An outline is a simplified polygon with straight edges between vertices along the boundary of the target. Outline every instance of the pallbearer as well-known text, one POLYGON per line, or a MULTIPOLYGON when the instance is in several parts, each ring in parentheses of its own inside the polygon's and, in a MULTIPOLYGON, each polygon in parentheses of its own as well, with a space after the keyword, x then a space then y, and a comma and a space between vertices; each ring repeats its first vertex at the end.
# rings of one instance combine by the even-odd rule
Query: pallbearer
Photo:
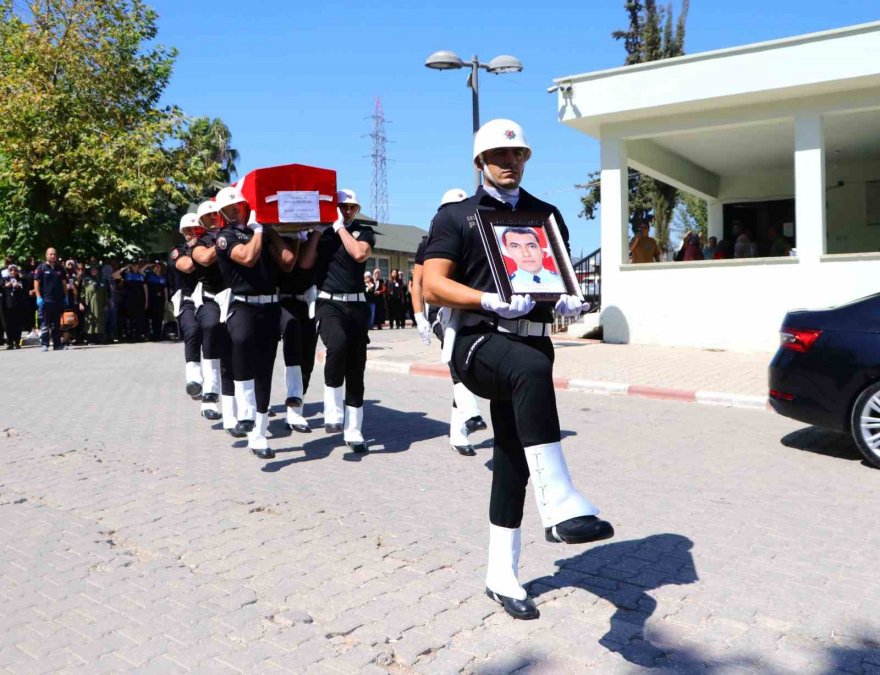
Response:
POLYGON ((199 283, 193 294, 196 318, 202 330, 203 340, 203 351, 202 368, 203 374, 202 415, 211 420, 223 419, 223 425, 227 432, 237 436, 234 408, 230 408, 231 378, 223 369, 223 362, 228 358, 229 344, 226 328, 220 321, 220 309, 214 297, 224 291, 224 282, 216 261, 215 235, 223 224, 216 202, 208 200, 199 205, 197 215, 199 225, 203 228, 203 232, 191 247, 190 254, 196 265, 195 272, 199 278, 199 283), (223 399, 221 408, 221 391, 223 399))
POLYGON ((221 319, 226 322, 232 344, 232 366, 238 415, 243 420, 254 420, 248 435, 248 446, 252 453, 263 459, 275 457, 274 453, 268 446, 267 433, 272 373, 280 335, 280 308, 276 284, 280 271, 289 272, 293 267, 296 255, 277 232, 258 223, 247 202, 236 188, 228 187, 218 192, 217 203, 226 225, 216 236, 217 260, 228 291, 222 302, 221 319))
POLYGON ((191 247, 205 231, 198 223, 197 214, 188 212, 180 220, 179 230, 184 238, 184 243, 177 246, 170 252, 177 279, 177 290, 172 297, 174 313, 180 327, 184 344, 186 387, 186 393, 194 399, 201 398, 203 378, 201 364, 202 330, 195 316, 195 306, 192 297, 199 280, 195 264, 191 256, 191 247))
POLYGON ((336 195, 341 217, 330 227, 322 227, 312 232, 303 250, 301 264, 304 269, 314 269, 318 295, 316 315, 321 339, 326 347, 324 407, 325 430, 329 433, 343 432, 344 441, 356 454, 368 451, 362 432, 363 417, 364 377, 368 339, 369 309, 365 296, 363 280, 366 262, 376 241, 374 229, 355 219, 361 208, 353 190, 342 189, 336 195))
MULTIPOLYGON (((303 414, 303 400, 307 391, 314 365, 317 340, 315 313, 316 290, 314 284, 314 269, 305 269, 297 264, 290 273, 281 273, 279 280, 279 290, 281 309, 281 327, 285 373, 286 397, 286 422, 289 430, 309 434, 311 430, 303 414)), ((290 238, 293 246, 297 248, 308 240, 308 233, 303 232, 284 236, 290 238)))

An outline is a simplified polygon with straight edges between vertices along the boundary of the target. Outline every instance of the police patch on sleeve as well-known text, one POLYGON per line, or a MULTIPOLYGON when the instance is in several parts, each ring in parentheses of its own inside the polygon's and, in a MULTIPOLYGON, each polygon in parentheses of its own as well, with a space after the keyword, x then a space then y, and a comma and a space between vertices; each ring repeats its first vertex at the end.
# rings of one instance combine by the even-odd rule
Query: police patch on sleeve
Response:
POLYGON ((361 232, 360 230, 357 230, 353 232, 352 233, 353 238, 358 239, 360 238, 361 232))
POLYGON ((226 250, 228 245, 227 241, 225 236, 219 236, 216 241, 216 246, 222 250, 226 250))
POLYGON ((171 253, 171 256, 172 260, 177 260, 180 254, 179 250, 177 249, 173 249, 171 253))

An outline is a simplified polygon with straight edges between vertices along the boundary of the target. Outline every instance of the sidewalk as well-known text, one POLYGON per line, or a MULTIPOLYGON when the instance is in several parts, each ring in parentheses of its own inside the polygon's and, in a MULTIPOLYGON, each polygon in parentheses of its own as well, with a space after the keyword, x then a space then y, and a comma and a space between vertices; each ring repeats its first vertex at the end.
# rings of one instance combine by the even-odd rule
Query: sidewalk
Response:
MULTIPOLYGON (((762 408, 767 406, 767 371, 772 353, 747 353, 641 345, 612 345, 597 341, 560 338, 554 340, 556 351, 555 369, 557 388, 609 394, 639 396, 743 407, 762 408)), ((367 368, 373 370, 412 375, 448 377, 448 369, 439 363, 439 343, 434 339, 429 347, 422 343, 415 329, 371 331, 367 368)))

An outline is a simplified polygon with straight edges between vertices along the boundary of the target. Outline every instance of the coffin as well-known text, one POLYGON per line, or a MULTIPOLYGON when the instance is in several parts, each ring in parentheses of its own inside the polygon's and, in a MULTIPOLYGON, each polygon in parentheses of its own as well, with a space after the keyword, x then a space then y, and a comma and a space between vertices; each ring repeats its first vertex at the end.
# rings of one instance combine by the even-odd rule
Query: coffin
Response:
POLYGON ((298 164, 288 164, 254 170, 245 175, 237 184, 252 210, 256 211, 256 218, 259 223, 275 228, 280 232, 296 232, 322 224, 333 223, 337 218, 337 186, 336 171, 298 164))

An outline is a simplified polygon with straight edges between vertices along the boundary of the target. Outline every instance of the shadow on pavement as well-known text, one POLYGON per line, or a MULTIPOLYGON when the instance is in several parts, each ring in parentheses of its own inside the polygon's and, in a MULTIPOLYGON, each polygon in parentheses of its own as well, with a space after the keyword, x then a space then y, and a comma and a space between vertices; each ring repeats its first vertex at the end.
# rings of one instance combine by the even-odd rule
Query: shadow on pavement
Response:
POLYGON ((860 460, 862 456, 850 435, 821 427, 809 426, 788 434, 781 439, 782 445, 794 449, 835 458, 850 460, 860 460))
MULTIPOLYGON (((527 584, 530 594, 535 597, 554 589, 570 587, 580 588, 611 602, 616 608, 607 631, 598 642, 608 650, 619 654, 628 662, 647 668, 673 668, 688 672, 703 672, 709 665, 705 657, 689 647, 654 644, 645 634, 646 623, 657 608, 657 603, 647 592, 669 584, 684 585, 696 582, 698 577, 691 551, 694 543, 682 535, 665 533, 636 540, 612 543, 595 547, 573 557, 557 561, 558 570, 554 575, 537 579, 527 584)), ((725 662, 725 666, 749 664, 738 661, 725 662)))
MULTIPOLYGON (((378 400, 365 401, 364 422, 365 437, 370 448, 370 453, 362 456, 348 451, 343 456, 343 460, 359 462, 373 455, 400 453, 408 450, 413 443, 448 435, 448 423, 432 420, 423 412, 404 412, 379 405, 378 400)), ((297 443, 294 447, 274 448, 278 453, 302 451, 302 455, 267 463, 261 469, 265 472, 275 472, 295 463, 323 459, 336 449, 346 449, 342 434, 325 435, 320 420, 309 420, 314 432, 310 434, 293 434, 285 429, 283 417, 272 428, 274 438, 294 438, 297 443)), ((306 414, 311 413, 307 407, 306 414)))

